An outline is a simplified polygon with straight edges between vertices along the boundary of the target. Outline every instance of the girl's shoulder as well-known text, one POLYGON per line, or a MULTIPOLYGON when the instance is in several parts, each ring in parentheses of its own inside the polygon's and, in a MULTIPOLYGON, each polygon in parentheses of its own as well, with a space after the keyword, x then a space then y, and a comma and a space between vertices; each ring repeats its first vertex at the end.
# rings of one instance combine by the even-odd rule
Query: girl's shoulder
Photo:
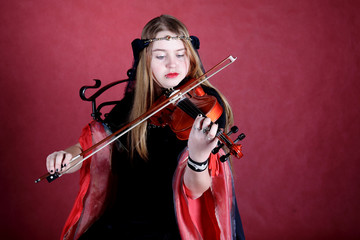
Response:
POLYGON ((206 94, 216 97, 220 104, 222 105, 223 103, 219 93, 218 92, 218 91, 213 88, 208 86, 202 85, 202 87, 206 94))

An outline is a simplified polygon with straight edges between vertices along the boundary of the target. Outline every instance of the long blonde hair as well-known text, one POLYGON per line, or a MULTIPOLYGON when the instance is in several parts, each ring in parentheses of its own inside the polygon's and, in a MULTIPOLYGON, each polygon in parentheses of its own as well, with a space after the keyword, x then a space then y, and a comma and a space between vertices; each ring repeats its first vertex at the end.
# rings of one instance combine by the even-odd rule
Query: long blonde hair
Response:
MULTIPOLYGON (((134 120, 148 110, 154 102, 156 97, 155 92, 155 88, 150 65, 151 61, 152 43, 140 53, 136 76, 136 81, 133 106, 130 115, 130 120, 134 120)), ((184 36, 189 37, 188 31, 185 25, 177 19, 168 15, 162 15, 153 19, 147 23, 142 32, 141 39, 151 39, 156 37, 157 33, 166 30, 174 33, 178 36, 184 36)), ((140 157, 146 160, 148 155, 146 140, 147 136, 147 123, 145 122, 130 132, 129 137, 129 144, 131 157, 133 157, 136 150, 140 157)), ((190 60, 189 71, 187 77, 191 79, 200 77, 203 73, 200 60, 190 41, 186 40, 182 40, 186 50, 186 53, 190 60)), ((220 92, 207 81, 203 84, 216 90, 219 94, 224 104, 224 110, 226 114, 226 129, 233 124, 233 114, 228 102, 220 92)))

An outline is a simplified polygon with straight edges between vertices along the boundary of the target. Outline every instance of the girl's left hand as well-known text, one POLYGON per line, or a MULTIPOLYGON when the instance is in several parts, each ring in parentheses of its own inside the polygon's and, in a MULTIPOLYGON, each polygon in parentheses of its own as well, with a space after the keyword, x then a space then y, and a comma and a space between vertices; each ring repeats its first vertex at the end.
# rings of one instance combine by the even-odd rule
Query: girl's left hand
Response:
POLYGON ((209 156, 211 152, 217 145, 218 139, 217 141, 216 135, 218 128, 218 124, 213 124, 210 118, 205 118, 199 115, 195 120, 189 136, 188 145, 190 158, 198 162, 204 162, 209 156))

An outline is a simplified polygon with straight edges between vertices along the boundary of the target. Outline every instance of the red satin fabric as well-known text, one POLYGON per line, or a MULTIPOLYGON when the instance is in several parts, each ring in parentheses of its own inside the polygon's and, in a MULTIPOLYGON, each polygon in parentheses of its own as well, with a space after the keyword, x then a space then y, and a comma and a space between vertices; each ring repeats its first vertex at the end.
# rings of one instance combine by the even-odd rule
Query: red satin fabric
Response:
MULTIPOLYGON (((108 196, 111 182, 111 174, 110 147, 107 147, 85 161, 84 161, 80 171, 80 189, 72 210, 66 222, 61 235, 61 239, 78 239, 101 215, 105 209, 107 197, 108 196)), ((105 138, 107 134, 102 124, 98 122, 93 121, 84 128, 79 139, 82 149, 87 149, 97 142, 105 138)))
MULTIPOLYGON (((234 234, 234 228, 232 220, 235 200, 233 192, 232 176, 230 167, 228 162, 221 164, 219 158, 221 154, 211 155, 209 163, 209 167, 212 177, 212 187, 207 191, 199 199, 193 199, 189 196, 188 191, 183 183, 183 175, 187 161, 188 152, 184 151, 180 158, 178 166, 174 176, 173 188, 174 194, 176 214, 179 228, 182 239, 190 239, 223 240, 231 239, 234 234)), ((72 210, 66 222, 61 235, 61 239, 78 239, 101 215, 105 209, 111 183, 110 146, 99 152, 83 163, 80 173, 80 189, 72 210)), ((79 142, 84 150, 96 142, 102 139, 106 136, 106 132, 102 124, 96 122, 92 122, 83 129, 79 142)))
POLYGON ((186 150, 180 158, 178 168, 175 174, 173 186, 176 212, 178 224, 182 239, 200 239, 213 240, 211 239, 222 240, 233 239, 234 231, 235 231, 232 220, 235 200, 233 192, 232 175, 228 161, 221 165, 219 158, 221 154, 211 155, 209 167, 211 167, 212 183, 211 189, 207 190, 199 199, 192 199, 189 195, 186 187, 183 182, 183 174, 185 170, 187 162, 188 153, 186 150))

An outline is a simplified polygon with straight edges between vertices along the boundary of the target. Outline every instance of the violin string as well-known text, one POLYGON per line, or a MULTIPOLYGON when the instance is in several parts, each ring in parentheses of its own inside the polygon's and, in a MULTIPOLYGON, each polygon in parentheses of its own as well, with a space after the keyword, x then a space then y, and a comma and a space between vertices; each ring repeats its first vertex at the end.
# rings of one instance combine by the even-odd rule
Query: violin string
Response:
POLYGON ((177 105, 186 113, 190 115, 194 119, 200 114, 204 116, 204 115, 201 110, 196 107, 188 98, 185 98, 180 101, 179 101, 177 105))
MULTIPOLYGON (((194 119, 200 114, 205 117, 207 116, 197 107, 196 107, 194 103, 189 100, 191 99, 185 98, 184 98, 179 101, 178 100, 177 106, 194 119)), ((216 136, 220 141, 224 143, 224 144, 229 150, 230 152, 232 149, 232 145, 234 144, 230 139, 227 134, 226 134, 222 131, 218 131, 218 132, 216 135, 216 136)))
MULTIPOLYGON (((204 116, 205 116, 200 109, 195 106, 188 98, 185 98, 180 101, 179 101, 177 105, 185 112, 191 116, 191 117, 196 118, 196 116, 200 114, 204 116)), ((227 146, 232 145, 227 137, 226 138, 223 132, 221 132, 217 137, 224 142, 227 146)))

